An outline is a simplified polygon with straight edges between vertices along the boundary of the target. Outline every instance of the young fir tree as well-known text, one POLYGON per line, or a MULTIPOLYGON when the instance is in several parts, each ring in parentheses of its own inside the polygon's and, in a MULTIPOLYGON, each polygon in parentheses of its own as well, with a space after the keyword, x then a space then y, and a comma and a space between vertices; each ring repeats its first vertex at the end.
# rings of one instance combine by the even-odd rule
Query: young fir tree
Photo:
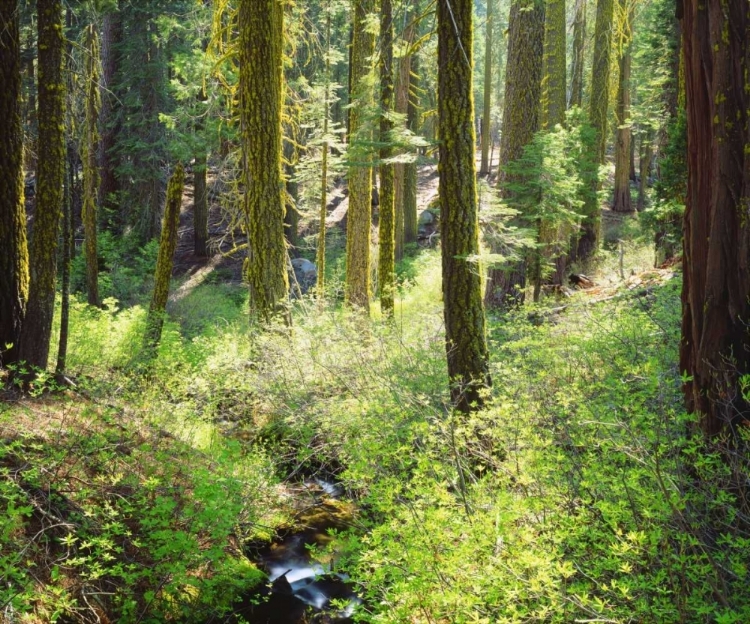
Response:
POLYGON ((37 184, 33 231, 29 252, 30 279, 29 294, 20 342, 20 359, 32 366, 43 370, 47 367, 54 310, 57 269, 57 250, 63 199, 63 181, 65 162, 65 86, 62 78, 63 36, 63 16, 61 0, 37 0, 38 49, 38 144, 45 147, 39 151, 37 163, 37 184))
MULTIPOLYGON (((504 194, 511 179, 503 166, 520 158, 526 145, 531 142, 535 132, 539 130, 540 116, 541 83, 543 63, 545 9, 543 0, 514 0, 510 8, 505 97, 503 116, 503 130, 500 147, 500 169, 498 180, 504 194)), ((489 306, 500 307, 523 302, 526 279, 526 263, 524 259, 512 263, 510 267, 491 268, 484 302, 489 306)), ((503 248, 492 248, 493 253, 503 253, 503 248)))
POLYGON ((240 98, 242 129, 242 143, 245 165, 245 216, 248 239, 247 278, 249 283, 251 316, 266 322, 285 310, 288 293, 287 254, 284 230, 284 186, 282 172, 282 148, 281 119, 283 91, 283 22, 284 8, 281 0, 241 0, 239 7, 240 67, 240 98))
POLYGON ((379 227, 379 257, 378 274, 381 308, 385 316, 392 316, 394 311, 395 267, 395 213, 394 168, 392 163, 387 162, 392 156, 393 150, 391 146, 393 126, 392 117, 394 93, 393 76, 393 16, 391 0, 381 0, 380 13, 380 76, 381 98, 380 137, 381 142, 379 171, 380 179, 379 227))
POLYGON ((349 111, 349 204, 347 220, 346 271, 346 300, 348 304, 369 312, 370 298, 370 257, 372 172, 371 129, 366 119, 367 111, 372 101, 372 88, 370 82, 375 39, 369 27, 369 17, 375 8, 374 0, 353 0, 353 28, 350 69, 350 98, 352 105, 349 111))
POLYGON ((6 0, 0 4, 0 181, 0 264, 0 364, 4 366, 17 362, 19 342, 29 285, 28 254, 26 236, 26 216, 24 203, 23 156, 23 132, 21 114, 21 68, 17 2, 6 0))
POLYGON ((91 24, 86 28, 85 95, 85 132, 83 154, 83 200, 82 217, 84 229, 86 270, 86 287, 88 304, 95 306, 99 306, 98 271, 98 253, 97 234, 98 222, 97 191, 99 184, 99 173, 97 160, 99 136, 97 127, 100 108, 99 73, 100 60, 98 35, 95 24, 91 24))
POLYGON ((154 288, 148 314, 145 341, 146 348, 153 353, 160 341, 169 293, 169 289, 173 266, 173 258, 177 243, 178 226, 184 186, 184 169, 179 163, 168 183, 166 202, 161 230, 161 235, 154 282, 154 288))
POLYGON ((710 436, 749 423, 750 413, 745 377, 750 373, 750 300, 748 296, 750 289, 750 222, 747 217, 747 199, 750 194, 750 152, 746 146, 750 104, 750 78, 747 72, 747 61, 750 56, 750 20, 747 0, 706 3, 699 0, 685 0, 682 45, 687 93, 688 187, 684 229, 684 264, 682 298, 683 312, 680 370, 684 375, 684 391, 688 409, 700 414, 703 431, 710 436))
POLYGON ((476 188, 474 110, 472 81, 473 63, 473 0, 437 0, 438 58, 439 192, 441 219, 442 274, 447 358, 452 400, 458 410, 466 412, 483 403, 483 390, 490 386, 484 312, 481 295, 481 273, 475 259, 479 253, 478 214, 476 188))
POLYGON ((633 0, 621 0, 619 4, 620 17, 622 21, 619 64, 619 74, 616 113, 615 169, 613 211, 625 213, 632 212, 634 208, 632 201, 630 188, 631 168, 632 129, 630 117, 631 97, 631 74, 634 9, 633 0))

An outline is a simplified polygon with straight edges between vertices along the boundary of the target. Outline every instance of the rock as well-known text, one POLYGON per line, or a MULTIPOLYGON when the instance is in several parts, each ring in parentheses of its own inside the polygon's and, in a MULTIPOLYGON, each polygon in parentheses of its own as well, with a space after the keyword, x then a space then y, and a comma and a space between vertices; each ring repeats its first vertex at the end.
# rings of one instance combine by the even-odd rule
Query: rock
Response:
POLYGON ((419 215, 418 224, 421 226, 425 226, 434 225, 437 219, 436 215, 430 210, 425 210, 419 215))
POLYGON ((291 262, 294 273, 294 280, 292 280, 292 291, 299 295, 308 293, 311 289, 315 287, 317 280, 317 268, 315 264, 304 258, 294 258, 291 262))

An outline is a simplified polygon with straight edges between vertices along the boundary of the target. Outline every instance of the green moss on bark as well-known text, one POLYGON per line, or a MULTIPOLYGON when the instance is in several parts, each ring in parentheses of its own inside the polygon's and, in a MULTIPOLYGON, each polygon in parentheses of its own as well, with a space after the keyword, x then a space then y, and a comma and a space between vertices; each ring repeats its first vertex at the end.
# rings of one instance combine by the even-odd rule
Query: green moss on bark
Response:
POLYGON ((99 175, 97 155, 99 136, 97 128, 100 105, 99 74, 99 43, 96 29, 93 24, 87 28, 86 84, 85 141, 83 153, 83 205, 82 212, 85 242, 87 298, 89 305, 99 306, 98 275, 97 214, 97 191, 99 184, 99 175))

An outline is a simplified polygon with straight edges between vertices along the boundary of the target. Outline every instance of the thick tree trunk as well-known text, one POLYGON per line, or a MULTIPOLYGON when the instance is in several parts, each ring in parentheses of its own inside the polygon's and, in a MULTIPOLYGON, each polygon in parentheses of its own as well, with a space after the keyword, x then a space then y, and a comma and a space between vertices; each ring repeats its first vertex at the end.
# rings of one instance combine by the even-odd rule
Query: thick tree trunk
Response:
POLYGON ((483 403, 483 390, 490 386, 484 312, 481 297, 481 273, 475 259, 479 252, 478 217, 474 152, 475 141, 472 78, 473 27, 472 22, 473 0, 437 0, 438 47, 438 118, 440 143, 439 152, 439 192, 441 216, 442 275, 447 358, 452 400, 458 410, 467 412, 483 403))
POLYGON ((705 3, 698 0, 684 0, 683 45, 687 99, 688 143, 688 192, 684 226, 683 318, 680 369, 690 379, 683 385, 688 408, 701 414, 701 425, 706 434, 712 435, 750 420, 750 406, 742 392, 740 378, 750 372, 750 298, 750 223, 747 218, 747 199, 750 195, 750 163, 748 121, 750 94, 748 90, 747 66, 750 59, 750 23, 747 0, 705 3))
POLYGON ((393 16, 391 0, 381 0, 380 11, 380 79, 381 97, 380 140, 381 144, 379 173, 380 177, 379 220, 379 254, 378 275, 381 309, 385 316, 393 316, 394 308, 395 273, 395 208, 394 165, 384 161, 392 157, 391 136, 394 125, 391 119, 394 103, 393 64, 393 16))
MULTIPOLYGON (((418 208, 417 204, 418 180, 417 160, 404 164, 404 195, 403 204, 404 226, 404 243, 409 244, 416 244, 418 237, 418 208)), ((416 135, 420 129, 420 106, 419 91, 420 87, 419 72, 419 59, 415 54, 411 63, 412 71, 407 109, 407 128, 416 135)))
POLYGON ((489 160, 491 137, 491 102, 492 80, 493 36, 493 5, 495 0, 487 0, 486 12, 485 39, 484 80, 483 115, 481 129, 481 162, 479 174, 483 176, 489 175, 490 167, 489 160))
POLYGON ((280 0, 241 0, 239 11, 241 117, 247 188, 245 199, 245 212, 248 236, 247 276, 250 288, 251 315, 267 322, 274 316, 285 311, 288 293, 287 254, 284 230, 284 201, 282 167, 282 143, 281 122, 283 92, 283 5, 280 0))
POLYGON ((72 253, 74 246, 73 205, 72 189, 73 181, 72 162, 74 162, 73 147, 69 140, 67 147, 66 161, 67 165, 65 174, 63 214, 62 243, 61 292, 61 304, 60 325, 56 372, 57 377, 61 378, 66 372, 70 313, 70 284, 72 253))
POLYGON ((372 72, 371 59, 374 52, 375 38, 368 28, 368 17, 375 10, 374 0, 353 0, 353 13, 354 25, 351 51, 350 86, 350 100, 354 105, 349 110, 350 122, 349 173, 349 204, 347 221, 346 276, 346 300, 349 305, 369 312, 370 298, 370 267, 372 168, 371 136, 366 119, 366 110, 372 100, 372 90, 368 82, 368 75, 372 72))
POLYGON ((87 30, 86 91, 85 144, 83 152, 83 172, 84 184, 82 217, 84 229, 85 246, 87 298, 89 305, 99 306, 98 275, 97 214, 97 190, 99 185, 98 156, 97 148, 99 139, 97 127, 100 106, 99 89, 99 47, 98 36, 94 25, 90 25, 87 30))
POLYGON ((634 208, 630 191, 632 144, 632 135, 630 117, 631 95, 630 90, 632 35, 634 12, 632 7, 627 6, 632 0, 621 0, 621 11, 625 24, 622 30, 621 55, 619 61, 619 73, 616 118, 617 124, 615 150, 615 167, 614 196, 612 210, 616 212, 625 213, 633 212, 634 208))
POLYGON ((566 99, 566 5, 566 0, 547 0, 545 16, 544 55, 542 114, 541 126, 545 129, 553 129, 556 125, 565 123, 566 99))
POLYGON ((54 311, 57 270, 57 249, 63 201, 63 183, 65 164, 65 92, 62 74, 63 43, 62 0, 37 0, 38 48, 38 106, 39 144, 45 147, 38 153, 36 203, 32 238, 29 253, 30 278, 29 295, 20 343, 20 359, 33 367, 43 370, 47 368, 54 311))
POLYGON ((0 181, 0 285, 0 365, 6 366, 17 361, 21 331, 29 285, 28 254, 26 235, 26 216, 24 204, 23 156, 23 131, 21 115, 21 68, 17 2, 5 1, 0 4, 0 181))
MULTIPOLYGON (((500 148, 500 170, 497 181, 501 186, 510 181, 508 175, 503 169, 506 164, 517 160, 540 127, 540 112, 541 84, 543 63, 545 11, 543 2, 536 0, 515 0, 511 6, 509 22, 509 33, 503 125, 500 148)), ((526 283, 526 260, 519 260, 508 267, 494 268, 489 271, 485 302, 488 307, 501 307, 523 303, 523 293, 526 283)), ((506 250, 493 245, 492 253, 502 253, 506 250)))
POLYGON ((585 51, 586 11, 587 0, 576 0, 575 13, 573 31, 573 55, 571 69, 571 84, 569 102, 571 108, 576 107, 582 107, 583 84, 585 51))
POLYGON ((99 146, 99 158, 100 180, 98 197, 108 218, 121 230, 124 225, 120 212, 118 195, 120 188, 117 169, 120 165, 120 159, 115 149, 117 138, 121 131, 119 107, 119 98, 116 94, 116 82, 120 73, 121 57, 119 50, 123 35, 120 11, 114 10, 106 13, 103 18, 101 56, 102 65, 101 106, 100 117, 101 139, 99 146))
POLYGON ((177 245, 178 226, 184 186, 184 171, 182 165, 178 165, 169 181, 156 268, 152 298, 148 313, 145 343, 147 350, 153 352, 160 341, 169 293, 169 288, 172 274, 174 253, 177 245))

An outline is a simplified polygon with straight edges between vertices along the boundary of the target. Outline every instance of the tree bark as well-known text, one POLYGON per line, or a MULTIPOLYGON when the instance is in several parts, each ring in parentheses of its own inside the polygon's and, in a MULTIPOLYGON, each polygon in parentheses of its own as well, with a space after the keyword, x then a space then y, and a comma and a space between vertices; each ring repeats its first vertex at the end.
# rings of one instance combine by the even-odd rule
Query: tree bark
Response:
POLYGON ((120 159, 115 149, 118 136, 121 131, 119 98, 116 94, 116 83, 119 76, 121 64, 121 55, 119 49, 123 34, 121 18, 118 10, 112 10, 103 15, 101 57, 102 64, 101 107, 99 122, 101 130, 101 140, 99 146, 99 159, 100 181, 98 195, 102 207, 109 218, 114 222, 117 230, 124 228, 123 217, 119 209, 119 196, 120 186, 117 170, 120 165, 120 159))
POLYGON ((487 0, 486 11, 485 42, 484 79, 483 115, 481 129, 481 162, 479 175, 485 176, 489 174, 490 169, 489 160, 491 137, 491 105, 492 71, 493 41, 493 8, 494 0, 487 0))
POLYGON ((575 13, 573 31, 573 54, 571 72, 571 83, 569 103, 570 108, 577 107, 582 107, 583 83, 585 51, 586 12, 587 0, 576 0, 575 13))
POLYGON ((566 0, 547 0, 545 16, 543 88, 542 103, 542 115, 541 126, 545 129, 552 129, 558 124, 562 125, 565 121, 566 103, 567 94, 566 89, 567 70, 566 65, 566 0))
POLYGON ((616 212, 625 213, 633 212, 634 208, 630 190, 632 143, 632 134, 630 118, 631 95, 630 88, 634 10, 631 0, 621 0, 621 13, 625 23, 623 28, 621 45, 622 53, 619 60, 619 73, 616 118, 617 124, 615 150, 615 169, 614 196, 612 210, 616 212))
POLYGON ((193 206, 194 218, 194 252, 197 257, 208 257, 208 215, 209 217, 207 186, 207 154, 202 151, 195 157, 195 164, 193 172, 194 189, 194 202, 193 206))
POLYGON ((479 252, 478 219, 476 188, 474 110, 472 82, 473 46, 473 0, 437 0, 438 56, 439 191, 440 200, 443 292, 447 359, 452 401, 459 411, 467 412, 482 405, 484 392, 491 384, 488 367, 488 352, 485 334, 485 318, 481 296, 481 273, 475 259, 479 252))
POLYGON ((18 3, 13 1, 0 2, 0 181, 0 254, 0 365, 6 366, 17 361, 21 331, 29 285, 28 253, 26 235, 26 216, 24 203, 22 107, 20 46, 18 20, 18 3))
POLYGON ((87 298, 89 305, 99 306, 98 276, 97 213, 97 191, 99 184, 99 175, 97 158, 98 154, 97 149, 99 138, 97 127, 100 106, 99 77, 99 44, 96 28, 92 23, 87 29, 86 48, 87 52, 86 69, 85 140, 83 159, 83 170, 84 186, 82 215, 84 230, 85 246, 87 298))
POLYGON ((750 23, 746 0, 706 3, 695 0, 684 0, 683 39, 688 130, 688 188, 684 226, 683 316, 680 370, 690 378, 683 387, 688 410, 700 413, 702 430, 710 436, 750 420, 750 407, 741 388, 740 377, 750 373, 750 338, 748 332, 750 317, 750 223, 747 218, 747 199, 750 195, 750 162, 748 124, 750 93, 746 69, 750 56, 750 23))

